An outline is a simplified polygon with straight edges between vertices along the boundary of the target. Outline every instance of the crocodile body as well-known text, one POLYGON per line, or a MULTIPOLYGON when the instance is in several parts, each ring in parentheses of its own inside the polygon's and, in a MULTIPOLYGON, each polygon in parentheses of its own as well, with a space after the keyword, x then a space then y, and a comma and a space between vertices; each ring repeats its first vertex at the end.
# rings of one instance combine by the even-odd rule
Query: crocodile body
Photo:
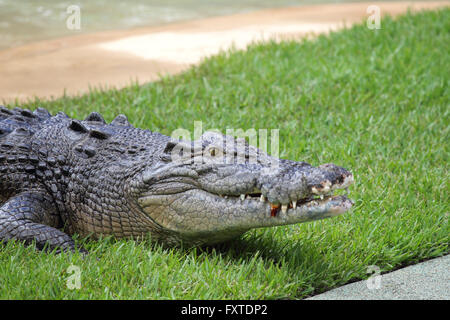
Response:
POLYGON ((83 121, 72 119, 62 112, 52 116, 47 110, 39 108, 34 111, 19 108, 11 109, 0 107, 0 242, 15 239, 34 244, 39 248, 73 250, 75 245, 71 236, 75 234, 96 237, 111 235, 115 237, 140 237, 150 235, 151 239, 170 245, 185 243, 193 245, 213 244, 235 238, 250 229, 297 223, 338 215, 348 210, 353 204, 346 196, 331 196, 333 190, 346 187, 353 182, 352 173, 330 163, 315 168, 307 163, 276 159, 244 142, 211 132, 205 133, 199 141, 191 142, 172 139, 159 133, 135 128, 121 114, 108 125, 100 114, 93 112, 83 121))

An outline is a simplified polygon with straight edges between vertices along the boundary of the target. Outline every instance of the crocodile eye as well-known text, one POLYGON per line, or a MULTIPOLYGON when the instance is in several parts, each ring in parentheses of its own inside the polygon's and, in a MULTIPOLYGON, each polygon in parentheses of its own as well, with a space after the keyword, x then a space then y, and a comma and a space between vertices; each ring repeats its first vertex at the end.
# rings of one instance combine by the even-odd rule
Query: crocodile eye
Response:
POLYGON ((212 146, 206 150, 206 156, 207 154, 210 158, 214 158, 216 159, 220 157, 224 154, 222 150, 219 148, 212 146))
POLYGON ((218 154, 218 150, 215 148, 211 148, 209 151, 211 156, 214 157, 218 154))

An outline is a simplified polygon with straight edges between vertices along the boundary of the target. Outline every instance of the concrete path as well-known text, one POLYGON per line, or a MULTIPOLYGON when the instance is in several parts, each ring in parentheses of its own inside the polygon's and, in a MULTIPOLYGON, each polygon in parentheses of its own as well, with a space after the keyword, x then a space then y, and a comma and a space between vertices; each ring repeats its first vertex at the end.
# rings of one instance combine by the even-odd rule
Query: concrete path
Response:
POLYGON ((369 279, 349 284, 309 298, 306 300, 450 300, 450 255, 434 259, 378 276, 372 275, 369 279))

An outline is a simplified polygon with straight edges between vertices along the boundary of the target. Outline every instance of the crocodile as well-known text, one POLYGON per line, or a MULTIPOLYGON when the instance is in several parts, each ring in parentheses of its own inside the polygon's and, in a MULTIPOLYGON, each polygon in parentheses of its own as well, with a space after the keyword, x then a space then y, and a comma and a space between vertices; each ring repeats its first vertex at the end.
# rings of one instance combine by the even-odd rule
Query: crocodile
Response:
POLYGON ((14 240, 34 245, 38 249, 49 249, 61 252, 78 250, 73 235, 97 239, 106 236, 139 239, 146 237, 169 246, 204 246, 231 240, 252 229, 293 224, 336 216, 350 210, 354 201, 336 190, 344 190, 354 182, 352 172, 330 163, 315 167, 307 163, 276 158, 248 143, 245 139, 222 135, 214 131, 208 131, 195 141, 176 139, 159 133, 133 127, 125 115, 120 115, 107 124, 101 114, 92 111, 84 120, 73 119, 62 112, 52 115, 46 109, 39 107, 33 111, 17 107, 13 109, 0 106, 0 242, 14 240))

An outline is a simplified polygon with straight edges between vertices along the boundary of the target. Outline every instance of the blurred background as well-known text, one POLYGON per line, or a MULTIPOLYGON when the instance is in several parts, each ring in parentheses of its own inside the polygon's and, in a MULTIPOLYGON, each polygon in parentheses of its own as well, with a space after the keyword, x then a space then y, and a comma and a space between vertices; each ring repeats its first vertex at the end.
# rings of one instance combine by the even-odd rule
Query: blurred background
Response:
MULTIPOLYGON (((64 36, 73 35, 73 30, 65 29, 65 21, 68 15, 66 9, 72 5, 78 5, 82 11, 82 28, 76 32, 83 33, 160 25, 176 22, 230 14, 250 12, 262 9, 291 6, 319 4, 328 3, 362 2, 364 1, 324 0, 130 0, 126 1, 120 0, 85 0, 71 1, 49 0, 0 0, 0 50, 25 44, 29 42, 64 36)), ((376 0, 370 3, 380 2, 376 0)))
POLYGON ((401 14, 411 9, 435 8, 444 4, 448 5, 448 1, 383 1, 267 0, 88 0, 69 1, 47 0, 0 0, 0 102, 21 101, 37 97, 45 99, 57 98, 62 95, 80 95, 96 87, 120 88, 136 82, 141 83, 157 80, 164 75, 177 73, 209 56, 231 48, 244 49, 252 42, 273 39, 299 38, 324 33, 367 20, 370 15, 401 14), (369 9, 375 5, 378 9, 374 11, 369 9))

